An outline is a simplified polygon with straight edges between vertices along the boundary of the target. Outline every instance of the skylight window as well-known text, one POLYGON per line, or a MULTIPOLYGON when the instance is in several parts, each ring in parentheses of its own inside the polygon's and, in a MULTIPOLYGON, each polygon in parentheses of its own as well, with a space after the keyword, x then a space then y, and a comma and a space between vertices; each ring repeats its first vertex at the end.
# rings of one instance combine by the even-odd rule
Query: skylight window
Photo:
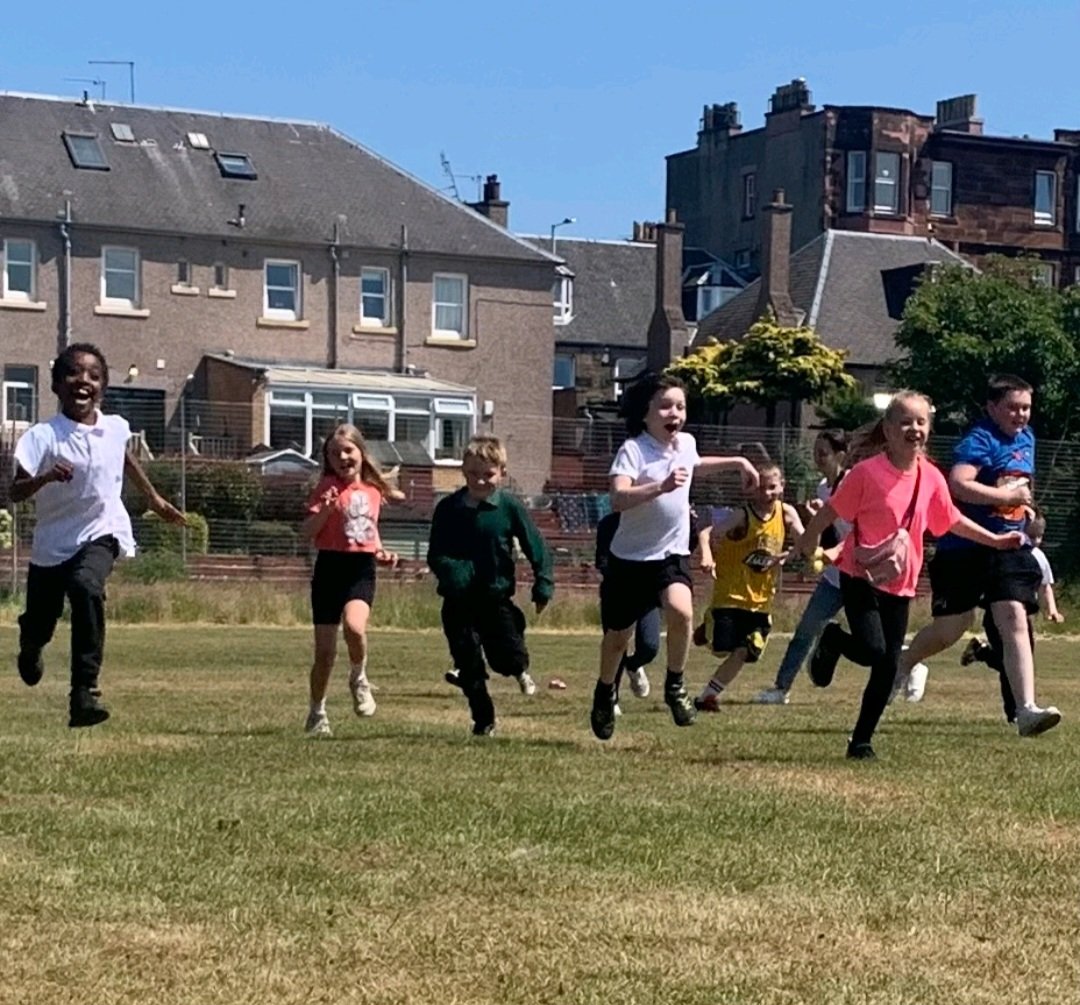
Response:
POLYGON ((96 170, 109 170, 109 165, 102 150, 96 135, 92 134, 71 133, 64 131, 63 136, 64 142, 74 166, 78 168, 96 170))
POLYGON ((217 152, 215 156, 223 176, 232 178, 251 179, 257 179, 257 174, 251 160, 246 154, 238 153, 227 153, 217 152))
POLYGON ((132 129, 129 125, 122 123, 111 123, 110 126, 112 134, 115 140, 122 142, 135 143, 135 137, 132 129))
POLYGON ((188 132, 187 137, 189 146, 194 149, 209 149, 210 144, 206 134, 199 132, 188 132))

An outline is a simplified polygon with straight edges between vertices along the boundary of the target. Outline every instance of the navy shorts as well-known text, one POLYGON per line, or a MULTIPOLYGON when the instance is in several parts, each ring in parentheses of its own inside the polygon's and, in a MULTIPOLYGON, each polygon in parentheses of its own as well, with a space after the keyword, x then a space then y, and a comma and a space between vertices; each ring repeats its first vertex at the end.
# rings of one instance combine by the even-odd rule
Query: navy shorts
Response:
POLYGON ((630 628, 644 616, 662 603, 662 594, 667 587, 675 583, 682 583, 692 590, 692 583, 688 556, 676 555, 657 560, 643 561, 626 560, 610 555, 600 590, 602 627, 606 631, 618 631, 630 628))
POLYGON ((712 649, 715 654, 729 653, 741 648, 747 651, 746 662, 753 663, 759 660, 764 651, 771 628, 771 614, 763 611, 751 611, 739 608, 712 608, 713 630, 712 649))
POLYGON ((928 565, 932 592, 932 615, 938 617, 967 613, 979 606, 987 607, 996 601, 1014 601, 1022 603, 1029 614, 1038 612, 1038 592, 1043 575, 1030 548, 1000 551, 980 545, 938 551, 928 565))
POLYGON ((340 624, 346 603, 359 599, 372 607, 375 594, 376 578, 376 563, 374 554, 365 552, 340 552, 320 550, 317 556, 311 582, 311 597, 312 621, 314 625, 335 625, 340 624))

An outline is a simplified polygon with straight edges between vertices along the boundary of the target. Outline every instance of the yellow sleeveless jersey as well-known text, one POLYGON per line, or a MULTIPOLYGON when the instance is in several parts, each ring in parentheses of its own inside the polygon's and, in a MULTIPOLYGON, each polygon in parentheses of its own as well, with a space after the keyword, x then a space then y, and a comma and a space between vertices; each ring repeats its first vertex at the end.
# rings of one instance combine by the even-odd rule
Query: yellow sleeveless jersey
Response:
POLYGON ((712 604, 713 608, 736 608, 752 611, 768 610, 775 592, 779 566, 769 561, 782 553, 785 537, 785 527, 782 503, 776 502, 772 513, 762 521, 750 506, 744 507, 746 516, 746 533, 735 541, 725 534, 714 549, 716 572, 712 604))

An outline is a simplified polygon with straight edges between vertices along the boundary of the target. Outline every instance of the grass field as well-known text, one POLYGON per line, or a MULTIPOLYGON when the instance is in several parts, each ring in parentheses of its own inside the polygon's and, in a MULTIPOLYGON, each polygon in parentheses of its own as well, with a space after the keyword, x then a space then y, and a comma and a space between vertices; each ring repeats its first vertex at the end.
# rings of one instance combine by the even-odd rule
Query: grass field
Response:
MULTIPOLYGON (((114 720, 89 732, 65 729, 65 641, 52 647, 46 681, 31 692, 14 675, 14 631, 0 629, 0 917, 0 1002, 149 1003, 654 1003, 1080 1003, 1080 825, 1077 642, 1041 642, 1041 698, 1066 710, 1065 724, 1041 738, 1022 742, 1000 721, 994 677, 938 659, 924 703, 892 708, 876 741, 878 763, 851 763, 842 758, 863 672, 845 664, 827 693, 800 681, 789 708, 750 707, 745 700, 772 677, 782 642, 740 681, 725 711, 678 731, 657 699, 623 698, 626 712, 610 745, 593 740, 587 724, 597 637, 532 635, 536 678, 563 677, 570 687, 525 699, 510 681, 494 681, 500 733, 486 740, 469 737, 464 702, 441 681, 445 643, 435 632, 374 634, 371 677, 380 685, 378 715, 362 722, 351 715, 342 670, 330 696, 333 739, 309 742, 302 735, 309 639, 305 629, 113 627, 103 685, 114 720)), ((700 687, 710 664, 695 652, 689 676, 700 687)))

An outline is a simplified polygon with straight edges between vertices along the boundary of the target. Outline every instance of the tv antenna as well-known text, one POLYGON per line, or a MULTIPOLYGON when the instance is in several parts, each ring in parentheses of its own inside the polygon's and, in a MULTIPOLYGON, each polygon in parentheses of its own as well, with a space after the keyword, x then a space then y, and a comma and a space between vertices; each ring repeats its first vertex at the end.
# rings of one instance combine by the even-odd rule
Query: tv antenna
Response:
POLYGON ((106 97, 106 80, 94 78, 70 77, 62 78, 67 82, 75 82, 87 84, 100 88, 100 100, 104 101, 106 97))
POLYGON ((457 201, 463 201, 458 188, 457 181, 459 177, 473 181, 477 187, 477 200, 482 199, 482 190, 483 174, 457 175, 453 172, 451 165, 444 152, 440 152, 440 160, 443 171, 449 181, 449 185, 443 190, 451 192, 457 201))
POLYGON ((88 65, 108 65, 127 66, 129 71, 129 81, 130 103, 135 104, 135 62, 132 60, 89 60, 88 65))

